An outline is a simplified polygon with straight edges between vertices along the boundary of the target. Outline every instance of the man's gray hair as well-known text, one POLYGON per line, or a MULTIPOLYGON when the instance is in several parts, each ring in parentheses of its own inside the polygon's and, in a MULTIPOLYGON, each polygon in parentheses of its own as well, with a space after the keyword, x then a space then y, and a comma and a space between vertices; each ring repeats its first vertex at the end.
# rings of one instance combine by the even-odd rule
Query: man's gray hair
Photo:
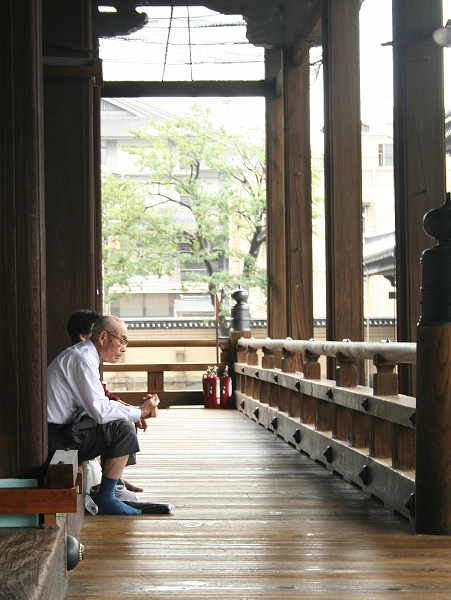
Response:
POLYGON ((113 334, 117 332, 118 324, 121 321, 116 317, 107 315, 102 317, 94 323, 92 331, 92 337, 97 338, 101 331, 108 331, 113 334))

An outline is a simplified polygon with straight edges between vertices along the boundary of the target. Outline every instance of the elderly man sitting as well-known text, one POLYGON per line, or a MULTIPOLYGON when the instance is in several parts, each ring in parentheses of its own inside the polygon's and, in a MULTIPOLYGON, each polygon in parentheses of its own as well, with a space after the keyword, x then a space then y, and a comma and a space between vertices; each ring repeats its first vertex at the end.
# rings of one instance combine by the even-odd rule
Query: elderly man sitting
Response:
POLYGON ((120 319, 110 316, 104 316, 94 324, 91 338, 66 349, 52 361, 48 368, 47 383, 47 409, 49 450, 50 456, 58 449, 70 448, 78 450, 79 462, 92 459, 103 454, 105 459, 99 492, 96 500, 99 514, 114 514, 127 515, 140 514, 141 510, 132 507, 117 499, 114 493, 117 481, 121 477, 129 455, 139 451, 139 445, 135 431, 135 422, 139 428, 147 429, 146 418, 157 417, 159 400, 157 395, 146 395, 140 407, 130 406, 107 398, 101 383, 99 373, 99 365, 105 362, 116 363, 125 351, 128 343, 126 326, 120 319), (83 408, 91 419, 91 426, 80 430, 77 436, 79 441, 75 441, 70 432, 75 415, 83 408))

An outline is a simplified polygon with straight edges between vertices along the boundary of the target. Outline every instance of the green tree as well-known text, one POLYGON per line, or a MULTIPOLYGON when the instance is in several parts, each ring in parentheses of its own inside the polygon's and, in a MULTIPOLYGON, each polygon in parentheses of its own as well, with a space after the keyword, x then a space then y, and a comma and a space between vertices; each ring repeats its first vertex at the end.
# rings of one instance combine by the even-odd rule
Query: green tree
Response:
POLYGON ((127 179, 119 180, 112 175, 105 175, 102 182, 103 254, 103 281, 105 301, 112 302, 129 293, 132 280, 143 278, 153 275, 161 276, 172 272, 178 249, 177 241, 173 234, 174 210, 172 206, 155 211, 148 205, 146 189, 127 179))
POLYGON ((249 289, 256 288, 266 291, 266 274, 257 264, 260 249, 266 238, 265 221, 265 171, 263 134, 251 130, 241 135, 231 135, 222 127, 215 127, 211 121, 209 110, 203 110, 194 103, 184 117, 160 121, 152 120, 147 131, 132 131, 134 137, 148 143, 127 150, 146 177, 145 183, 117 179, 110 174, 103 179, 104 276, 105 298, 111 302, 129 293, 131 284, 147 276, 169 274, 178 266, 182 268, 202 264, 205 271, 188 272, 188 286, 207 290, 212 298, 217 293, 221 307, 230 291, 239 284, 249 289), (239 273, 218 269, 218 262, 222 257, 242 266, 239 273))

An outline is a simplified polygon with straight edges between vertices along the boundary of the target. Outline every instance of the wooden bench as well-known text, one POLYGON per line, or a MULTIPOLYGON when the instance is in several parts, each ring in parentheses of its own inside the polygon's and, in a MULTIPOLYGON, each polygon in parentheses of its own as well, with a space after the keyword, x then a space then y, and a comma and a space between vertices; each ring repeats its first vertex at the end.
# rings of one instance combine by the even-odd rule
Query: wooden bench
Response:
POLYGON ((36 487, 22 488, 0 488, 0 514, 39 514, 39 525, 56 526, 56 513, 78 513, 78 502, 77 497, 81 487, 81 481, 78 470, 78 452, 74 450, 57 450, 50 463, 48 473, 49 487, 41 488, 36 487), (80 484, 77 488, 77 477, 80 484))
POLYGON ((32 598, 36 600, 62 600, 66 595, 67 590, 66 549, 68 534, 79 539, 84 510, 82 479, 82 471, 78 465, 77 451, 67 451, 61 450, 56 452, 49 466, 47 477, 48 487, 42 488, 8 488, 0 489, 0 514, 9 515, 39 515, 40 526, 6 527, 0 529, 0 580, 2 584, 1 598, 32 598))

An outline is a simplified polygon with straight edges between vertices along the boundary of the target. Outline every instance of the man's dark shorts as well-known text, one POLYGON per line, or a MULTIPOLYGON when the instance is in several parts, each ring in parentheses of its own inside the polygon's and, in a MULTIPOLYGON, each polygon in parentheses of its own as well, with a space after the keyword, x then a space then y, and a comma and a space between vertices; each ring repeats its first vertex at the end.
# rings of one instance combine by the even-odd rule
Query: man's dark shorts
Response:
POLYGON ((56 450, 61 449, 74 449, 78 450, 78 463, 90 460, 102 455, 104 459, 115 458, 133 454, 140 451, 134 423, 126 420, 116 420, 105 424, 99 425, 89 429, 84 429, 81 433, 82 440, 81 443, 76 443, 69 437, 69 425, 55 425, 49 424, 48 433, 48 437, 49 457, 51 458, 56 450))

